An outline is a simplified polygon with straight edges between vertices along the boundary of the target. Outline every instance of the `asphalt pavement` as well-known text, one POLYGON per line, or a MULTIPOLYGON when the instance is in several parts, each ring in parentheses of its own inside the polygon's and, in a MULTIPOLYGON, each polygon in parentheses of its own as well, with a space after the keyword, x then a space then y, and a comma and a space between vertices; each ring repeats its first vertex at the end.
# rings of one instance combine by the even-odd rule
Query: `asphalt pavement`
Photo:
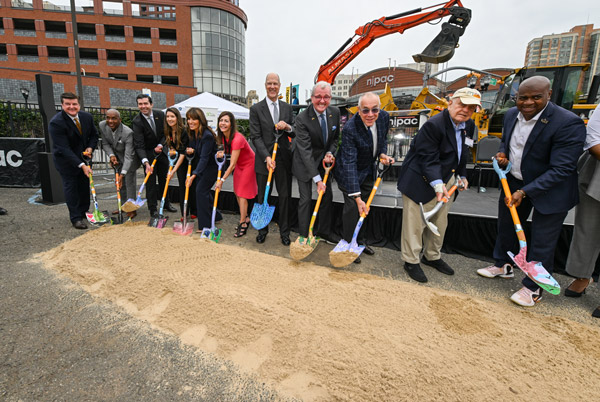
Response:
MULTIPOLYGON (((0 206, 8 209, 8 215, 0 216, 1 251, 0 274, 0 400, 13 401, 83 400, 98 401, 144 401, 191 400, 222 401, 269 401, 286 399, 259 379, 242 373, 231 363, 214 355, 183 345, 176 336, 162 333, 143 321, 128 315, 120 307, 88 295, 77 283, 46 270, 32 258, 37 253, 51 249, 86 232, 72 228, 65 204, 47 205, 40 203, 41 193, 39 189, 0 188, 0 206)), ((455 254, 443 257, 456 271, 455 276, 447 276, 424 266, 430 282, 417 285, 456 291, 478 298, 485 298, 517 309, 507 298, 520 287, 519 280, 492 280, 479 277, 474 271, 489 263, 455 254)), ((600 320, 591 317, 591 312, 600 302, 600 293, 594 283, 583 298, 573 299, 548 294, 531 312, 562 317, 593 325, 600 325, 600 320)), ((349 265, 345 270, 378 275, 392 280, 411 281, 403 270, 399 251, 376 247, 374 256, 361 255, 362 263, 349 265)), ((224 214, 222 242, 289 258, 289 248, 281 245, 275 224, 264 245, 255 243, 256 230, 251 229, 245 237, 234 239, 233 235, 238 215, 224 214)), ((334 246, 323 243, 306 259, 329 269, 328 253, 334 246)), ((98 180, 101 205, 116 205, 110 183, 98 180)), ((147 209, 142 207, 136 220, 147 221, 149 217, 147 209)), ((564 288, 570 283, 570 278, 558 275, 557 279, 564 288)))

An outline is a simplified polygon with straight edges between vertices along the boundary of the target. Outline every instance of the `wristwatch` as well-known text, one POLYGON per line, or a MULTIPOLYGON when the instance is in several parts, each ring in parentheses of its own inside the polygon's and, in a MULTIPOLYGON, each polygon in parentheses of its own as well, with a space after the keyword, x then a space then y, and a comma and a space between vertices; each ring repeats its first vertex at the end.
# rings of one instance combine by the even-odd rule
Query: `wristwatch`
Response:
POLYGON ((352 198, 355 200, 359 199, 362 197, 359 195, 354 195, 352 198))

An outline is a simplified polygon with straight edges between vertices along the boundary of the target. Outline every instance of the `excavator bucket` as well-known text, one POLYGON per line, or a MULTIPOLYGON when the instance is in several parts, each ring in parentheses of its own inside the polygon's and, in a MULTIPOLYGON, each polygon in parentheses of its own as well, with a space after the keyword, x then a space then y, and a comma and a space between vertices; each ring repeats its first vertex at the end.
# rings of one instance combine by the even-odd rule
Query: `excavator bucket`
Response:
POLYGON ((425 49, 422 53, 413 55, 414 62, 424 62, 436 64, 443 63, 449 60, 453 57, 455 49, 458 45, 459 38, 463 35, 466 27, 469 23, 471 18, 471 10, 463 7, 455 7, 450 10, 452 15, 449 21, 442 24, 442 30, 425 49))

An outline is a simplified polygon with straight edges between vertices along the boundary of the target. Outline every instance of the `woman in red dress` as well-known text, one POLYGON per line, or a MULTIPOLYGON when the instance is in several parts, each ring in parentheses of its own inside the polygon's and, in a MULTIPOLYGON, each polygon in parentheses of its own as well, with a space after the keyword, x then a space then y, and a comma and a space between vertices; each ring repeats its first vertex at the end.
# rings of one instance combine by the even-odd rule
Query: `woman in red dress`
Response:
POLYGON ((220 114, 218 120, 217 141, 218 145, 222 145, 224 150, 218 152, 218 157, 223 157, 223 153, 230 156, 230 165, 216 185, 220 190, 223 182, 230 176, 233 170, 233 186, 239 207, 240 211, 240 220, 235 233, 233 237, 240 237, 245 235, 249 227, 250 221, 248 214, 248 200, 254 198, 258 192, 255 172, 254 168, 255 158, 255 154, 242 134, 236 131, 236 126, 235 119, 232 113, 227 111, 220 114))

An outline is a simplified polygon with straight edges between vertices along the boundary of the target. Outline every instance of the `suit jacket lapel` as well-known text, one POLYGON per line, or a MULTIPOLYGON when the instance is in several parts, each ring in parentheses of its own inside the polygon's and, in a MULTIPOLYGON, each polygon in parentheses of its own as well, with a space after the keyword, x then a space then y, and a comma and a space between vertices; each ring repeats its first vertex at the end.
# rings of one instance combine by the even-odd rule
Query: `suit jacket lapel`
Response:
MULTIPOLYGON (((75 135, 78 137, 83 138, 83 125, 82 128, 82 132, 80 133, 72 118, 65 112, 63 110, 63 117, 65 120, 67 125, 73 133, 75 135)), ((81 125, 81 121, 80 119, 80 123, 81 125)))
POLYGON ((545 110, 542 114, 532 130, 525 144, 523 152, 523 157, 527 154, 531 147, 543 130, 548 123, 552 114, 553 110, 553 105, 549 103, 545 110))
POLYGON ((448 111, 447 112, 447 108, 444 112, 446 117, 446 135, 448 136, 450 144, 451 144, 456 154, 458 155, 458 145, 456 139, 456 132, 452 121, 448 111))
POLYGON ((331 137, 332 139, 334 133, 333 126, 333 115, 329 108, 326 110, 327 122, 327 142, 328 143, 324 144, 327 149, 329 147, 328 146, 331 142, 331 137))
MULTIPOLYGON (((319 133, 318 137, 321 143, 325 146, 323 139, 322 133, 321 129, 320 118, 316 111, 315 111, 313 106, 309 106, 310 108, 309 112, 309 116, 311 119, 311 123, 309 124, 312 124, 313 128, 312 132, 319 133)), ((326 112, 325 111, 327 117, 327 110, 326 112)), ((327 125, 329 126, 329 122, 327 125)))
POLYGON ((505 148, 505 155, 506 153, 508 159, 510 160, 510 140, 517 121, 518 112, 513 120, 512 118, 505 127, 504 125, 502 136, 504 140, 505 148))
MULTIPOLYGON (((262 109, 264 117, 266 120, 267 121, 273 122, 273 118, 271 114, 268 102, 270 102, 271 101, 267 99, 269 98, 265 98, 263 101, 263 105, 262 109)), ((281 113, 280 111, 280 115, 281 117, 281 113)))

